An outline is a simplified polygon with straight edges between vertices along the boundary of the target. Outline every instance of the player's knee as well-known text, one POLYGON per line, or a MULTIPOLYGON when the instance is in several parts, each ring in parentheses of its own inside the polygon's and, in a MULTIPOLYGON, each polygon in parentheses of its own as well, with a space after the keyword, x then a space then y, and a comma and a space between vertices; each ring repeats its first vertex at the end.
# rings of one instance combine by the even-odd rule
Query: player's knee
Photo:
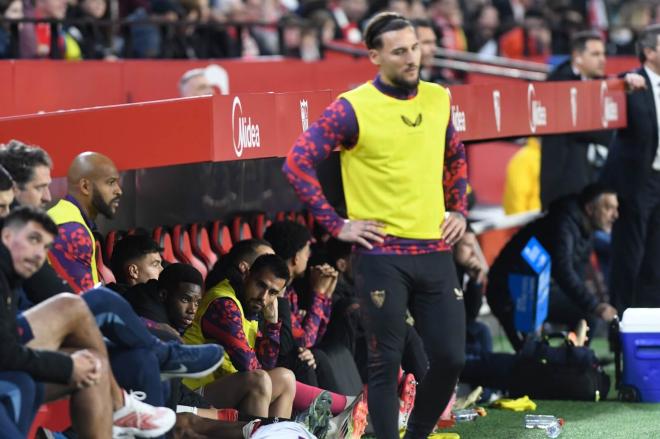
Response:
POLYGON ((74 317, 77 319, 86 317, 89 313, 89 309, 84 301, 81 297, 71 293, 61 293, 55 296, 54 295, 55 312, 62 312, 69 316, 74 317))
POLYGON ((275 369, 277 375, 277 379, 280 380, 283 385, 286 389, 288 393, 294 393, 296 385, 296 379, 294 374, 290 369, 280 367, 275 369))
POLYGON ((247 379, 247 386, 252 392, 256 394, 270 396, 272 393, 272 383, 271 379, 269 375, 266 371, 262 370, 253 370, 246 373, 247 379))

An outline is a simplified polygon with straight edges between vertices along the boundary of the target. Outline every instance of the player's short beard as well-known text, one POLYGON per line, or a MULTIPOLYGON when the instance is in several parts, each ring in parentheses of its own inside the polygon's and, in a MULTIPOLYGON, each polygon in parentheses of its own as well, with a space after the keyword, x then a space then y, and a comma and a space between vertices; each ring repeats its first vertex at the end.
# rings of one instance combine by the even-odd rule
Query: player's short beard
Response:
POLYGON ((417 89, 420 79, 419 73, 417 77, 414 82, 406 81, 398 77, 394 78, 390 81, 397 87, 409 91, 413 91, 417 89))
MULTIPOLYGON (((94 187, 92 191, 92 206, 100 213, 108 219, 112 219, 114 216, 114 212, 110 204, 105 202, 102 197, 99 191, 94 187)), ((111 201, 112 202, 119 199, 119 196, 111 201)))

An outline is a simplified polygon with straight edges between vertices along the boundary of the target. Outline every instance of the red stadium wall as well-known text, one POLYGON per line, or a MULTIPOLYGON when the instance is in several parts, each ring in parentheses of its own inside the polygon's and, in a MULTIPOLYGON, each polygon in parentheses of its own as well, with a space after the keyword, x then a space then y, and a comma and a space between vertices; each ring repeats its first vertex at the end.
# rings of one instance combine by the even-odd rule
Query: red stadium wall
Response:
MULTIPOLYGON (((228 72, 230 93, 306 91, 331 89, 341 91, 351 88, 373 77, 375 69, 367 59, 355 59, 345 56, 337 56, 323 62, 307 63, 296 60, 245 61, 235 60, 177 61, 154 61, 128 60, 113 62, 92 61, 71 62, 40 60, 0 61, 0 116, 35 113, 41 111, 52 111, 173 98, 178 96, 177 83, 181 75, 187 70, 212 64, 218 64, 228 72)), ((608 74, 615 74, 635 67, 639 64, 633 57, 608 59, 608 74)), ((521 81, 482 75, 469 75, 469 82, 474 84, 517 83, 521 81)))
MULTIPOLYGON (((261 93, 178 99, 0 118, 0 144, 14 138, 44 147, 54 157, 54 176, 62 176, 73 157, 82 151, 93 149, 114 158, 120 170, 137 169, 200 162, 216 162, 284 156, 306 124, 314 120, 333 99, 334 93, 330 91, 311 92, 261 93)), ((481 140, 563 132, 585 131, 626 126, 626 110, 622 80, 548 83, 510 83, 494 85, 451 86, 453 125, 463 140, 481 140)))

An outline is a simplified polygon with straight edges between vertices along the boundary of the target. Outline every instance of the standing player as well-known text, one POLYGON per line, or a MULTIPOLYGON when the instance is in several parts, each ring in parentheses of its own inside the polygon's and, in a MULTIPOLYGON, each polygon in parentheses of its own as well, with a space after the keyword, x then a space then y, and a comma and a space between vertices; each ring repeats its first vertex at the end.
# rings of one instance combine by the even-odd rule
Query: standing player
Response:
POLYGON ((404 344, 406 308, 410 308, 429 356, 429 370, 417 390, 417 397, 405 438, 427 438, 449 400, 464 362, 465 318, 462 292, 459 287, 450 248, 465 232, 467 170, 464 149, 451 123, 449 93, 440 86, 419 80, 420 48, 412 23, 395 13, 387 12, 376 15, 366 27, 365 40, 371 61, 380 68, 374 80, 340 96, 307 131, 298 138, 286 160, 284 171, 298 195, 322 225, 337 238, 359 244, 355 261, 356 285, 367 317, 368 345, 368 404, 376 436, 380 439, 398 439, 397 416, 398 409, 397 378, 404 344), (348 218, 342 219, 329 204, 322 191, 314 168, 337 147, 341 147, 341 167, 348 218))

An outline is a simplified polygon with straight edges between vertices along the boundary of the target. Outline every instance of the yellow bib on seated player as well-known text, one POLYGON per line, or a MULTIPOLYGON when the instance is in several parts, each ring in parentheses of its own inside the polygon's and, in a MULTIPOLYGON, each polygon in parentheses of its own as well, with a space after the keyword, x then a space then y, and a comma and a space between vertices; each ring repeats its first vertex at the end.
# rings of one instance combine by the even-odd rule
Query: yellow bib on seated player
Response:
POLYGON ((359 127, 359 136, 355 147, 341 150, 341 169, 349 220, 376 220, 385 224, 385 232, 391 236, 414 239, 440 239, 445 210, 443 184, 443 179, 446 131, 450 115, 450 102, 448 92, 439 85, 420 81, 417 96, 407 101, 384 95, 370 82, 339 96, 348 101, 354 109, 359 127))
MULTIPOLYGON (((235 292, 227 278, 207 291, 204 295, 191 325, 185 332, 183 337, 185 344, 195 344, 216 343, 218 341, 204 337, 201 325, 202 318, 213 301, 220 298, 229 298, 235 302, 241 314, 242 324, 243 330, 246 336, 249 346, 253 349, 255 348, 258 331, 258 322, 246 320, 242 305, 238 299, 235 292)), ((223 362, 218 369, 211 374, 198 379, 182 379, 183 384, 194 390, 210 383, 223 376, 239 372, 232 363, 228 353, 225 349, 223 362)))
POLYGON ((47 211, 48 214, 55 223, 59 226, 68 223, 77 223, 82 225, 91 238, 92 246, 92 255, 90 263, 92 278, 94 285, 98 284, 99 280, 99 276, 96 261, 96 242, 93 234, 86 223, 79 208, 71 202, 65 199, 61 199, 57 204, 47 211))

